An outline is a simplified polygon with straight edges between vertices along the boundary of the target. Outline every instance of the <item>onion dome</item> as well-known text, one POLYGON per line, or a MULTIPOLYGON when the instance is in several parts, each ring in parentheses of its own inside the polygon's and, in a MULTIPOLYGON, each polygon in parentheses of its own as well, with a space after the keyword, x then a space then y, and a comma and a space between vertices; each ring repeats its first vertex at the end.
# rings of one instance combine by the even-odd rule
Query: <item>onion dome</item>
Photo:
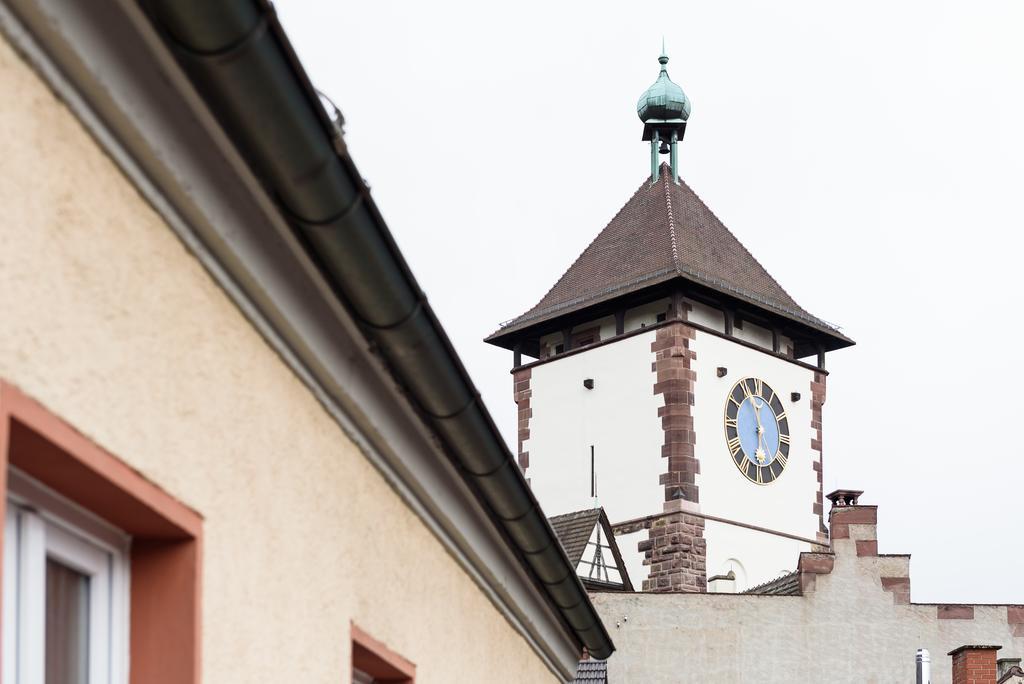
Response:
POLYGON ((661 65, 661 71, 655 83, 646 90, 639 99, 637 107, 638 116, 645 123, 651 120, 687 120, 691 111, 691 104, 681 87, 673 82, 669 77, 667 71, 668 56, 663 51, 658 60, 661 65))

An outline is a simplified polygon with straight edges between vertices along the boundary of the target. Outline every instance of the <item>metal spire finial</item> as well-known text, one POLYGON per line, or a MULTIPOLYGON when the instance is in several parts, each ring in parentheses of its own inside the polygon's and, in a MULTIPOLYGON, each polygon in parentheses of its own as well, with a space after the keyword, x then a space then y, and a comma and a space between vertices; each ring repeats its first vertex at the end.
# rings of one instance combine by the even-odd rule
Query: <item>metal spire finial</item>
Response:
POLYGON ((642 94, 637 105, 637 114, 644 123, 643 140, 651 142, 651 181, 656 182, 659 176, 658 154, 667 151, 670 155, 670 168, 673 181, 678 183, 678 169, 677 144, 682 139, 691 108, 690 103, 682 89, 670 79, 667 70, 668 58, 664 35, 662 41, 662 52, 658 59, 660 66, 660 73, 655 83, 642 94))

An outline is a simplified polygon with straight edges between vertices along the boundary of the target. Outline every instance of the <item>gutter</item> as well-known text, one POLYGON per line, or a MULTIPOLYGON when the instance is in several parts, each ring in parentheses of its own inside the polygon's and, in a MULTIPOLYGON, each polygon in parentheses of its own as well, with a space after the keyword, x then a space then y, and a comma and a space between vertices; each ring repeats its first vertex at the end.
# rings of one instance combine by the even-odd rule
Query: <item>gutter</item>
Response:
POLYGON ((231 140, 266 187, 341 301, 356 319, 371 346, 380 352, 396 382, 403 387, 495 524, 577 640, 595 658, 606 659, 615 649, 585 590, 441 326, 398 249, 367 188, 294 53, 267 0, 152 0, 143 6, 231 140))

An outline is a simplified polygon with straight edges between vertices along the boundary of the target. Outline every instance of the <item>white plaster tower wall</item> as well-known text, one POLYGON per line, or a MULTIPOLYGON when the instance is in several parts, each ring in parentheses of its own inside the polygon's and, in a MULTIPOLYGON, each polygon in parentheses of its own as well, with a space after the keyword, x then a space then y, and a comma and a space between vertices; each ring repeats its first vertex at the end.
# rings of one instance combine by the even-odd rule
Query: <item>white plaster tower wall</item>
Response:
MULTIPOLYGON (((523 448, 530 453, 527 473, 533 490, 548 516, 591 507, 590 486, 590 445, 594 445, 599 500, 612 522, 658 513, 665 494, 659 478, 665 467, 661 454, 663 435, 658 410, 664 401, 653 393, 653 382, 651 344, 655 334, 654 330, 626 337, 534 366, 531 372, 531 405, 530 436, 523 448), (593 378, 594 389, 585 389, 583 382, 593 378)), ((621 545, 633 582, 638 585, 641 557, 634 542, 621 545)))
MULTIPOLYGON (((819 486, 813 464, 818 454, 811 449, 812 427, 810 386, 815 372, 795 363, 699 330, 690 346, 697 353, 693 364, 696 371, 693 417, 700 471, 698 478, 700 512, 814 540, 819 528, 819 519, 813 509, 819 486), (791 445, 787 467, 775 481, 765 485, 754 484, 741 474, 731 459, 724 432, 724 411, 729 392, 744 377, 757 377, 765 381, 779 395, 789 419, 791 445), (799 401, 791 401, 792 391, 801 394, 799 401), (718 367, 726 368, 725 377, 718 377, 718 367)), ((753 585, 775 577, 784 569, 795 569, 798 552, 810 550, 811 545, 781 537, 725 524, 708 522, 705 532, 707 543, 707 569, 709 576, 728 570, 727 560, 738 559, 744 566, 749 584, 753 585)))
MULTIPOLYGON (((812 448, 811 384, 814 370, 725 337, 697 330, 691 343, 695 376, 692 415, 700 471, 696 479, 701 513, 813 540, 819 531, 819 519, 813 508, 819 488, 814 462, 819 456, 812 448), (730 389, 743 377, 758 377, 770 385, 781 398, 789 419, 791 445, 787 469, 771 484, 757 485, 743 477, 731 460, 724 433, 724 409, 730 389), (719 366, 727 369, 725 377, 718 377, 719 366), (797 402, 790 398, 794 391, 801 395, 797 402)), ((590 493, 590 445, 594 445, 599 501, 613 522, 661 513, 665 492, 660 479, 667 465, 662 453, 664 434, 658 412, 665 398, 654 394, 651 344, 657 332, 654 328, 551 359, 532 367, 530 436, 522 448, 530 454, 528 474, 534 491, 548 516, 594 506, 590 493), (586 379, 594 380, 593 390, 583 386, 586 379)), ((733 571, 737 574, 736 590, 741 591, 794 568, 799 552, 811 550, 810 543, 708 520, 704 533, 708 577, 733 571)), ((634 584, 639 587, 649 570, 636 546, 647 534, 642 531, 619 537, 620 548, 634 584)), ((593 329, 593 323, 576 328, 593 329)))

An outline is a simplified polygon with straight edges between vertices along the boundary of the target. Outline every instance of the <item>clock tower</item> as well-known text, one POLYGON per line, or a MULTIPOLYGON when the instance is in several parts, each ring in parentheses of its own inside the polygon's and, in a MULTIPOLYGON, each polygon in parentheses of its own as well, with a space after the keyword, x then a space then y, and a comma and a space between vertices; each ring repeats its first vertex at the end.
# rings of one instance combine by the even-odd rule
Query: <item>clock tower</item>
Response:
POLYGON ((802 309, 678 176, 678 153, 692 108, 683 90, 668 77, 666 54, 661 54, 658 80, 640 97, 638 112, 651 156, 650 175, 535 307, 501 326, 486 341, 513 351, 514 395, 518 410, 518 460, 548 516, 593 507, 597 496, 609 517, 633 583, 645 591, 741 591, 795 569, 798 554, 827 543, 822 496, 822 411, 826 389, 825 353, 854 344, 840 330, 802 309))

